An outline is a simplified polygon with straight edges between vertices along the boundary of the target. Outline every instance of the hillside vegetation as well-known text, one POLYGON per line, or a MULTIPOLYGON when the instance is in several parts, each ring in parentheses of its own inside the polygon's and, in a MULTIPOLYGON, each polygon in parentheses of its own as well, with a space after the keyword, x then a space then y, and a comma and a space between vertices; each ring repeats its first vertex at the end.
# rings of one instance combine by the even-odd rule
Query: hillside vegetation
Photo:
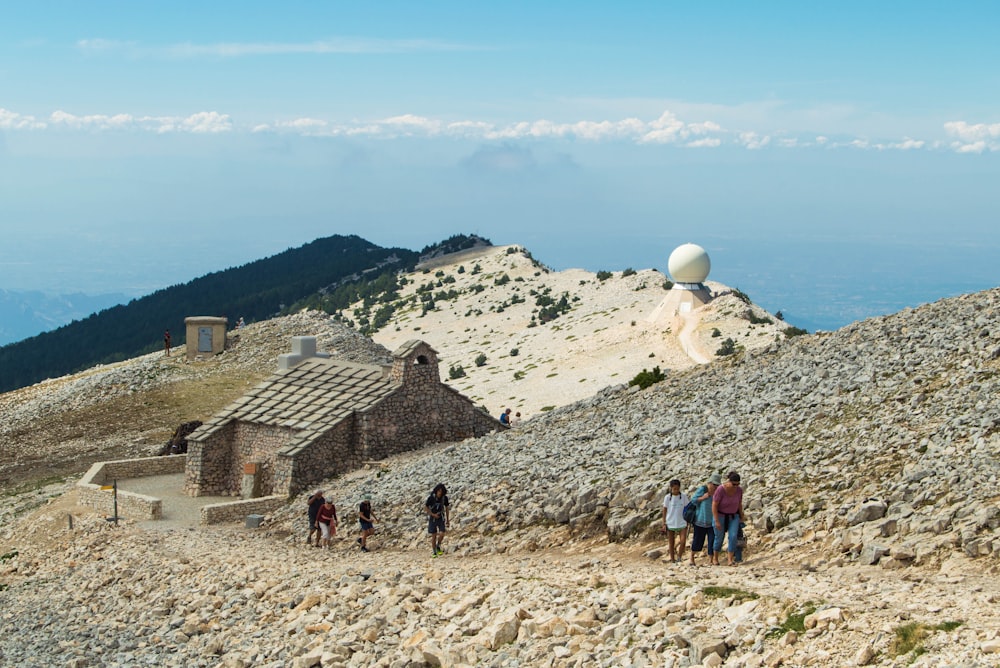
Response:
POLYGON ((419 253, 401 248, 381 248, 356 236, 338 236, 324 238, 242 266, 215 272, 102 311, 54 330, 0 348, 0 391, 10 390, 100 364, 115 362, 160 349, 164 330, 169 328, 175 345, 183 344, 185 338, 184 317, 200 315, 227 316, 233 325, 240 316, 249 322, 270 318, 289 306, 322 289, 326 290, 370 276, 407 269, 416 263, 419 253))

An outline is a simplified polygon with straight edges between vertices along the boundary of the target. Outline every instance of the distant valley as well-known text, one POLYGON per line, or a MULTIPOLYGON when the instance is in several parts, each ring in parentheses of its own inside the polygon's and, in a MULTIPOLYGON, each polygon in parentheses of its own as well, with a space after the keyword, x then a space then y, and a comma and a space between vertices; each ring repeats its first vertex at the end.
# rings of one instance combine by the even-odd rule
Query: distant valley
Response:
POLYGON ((131 297, 122 293, 106 293, 93 295, 78 293, 53 295, 37 291, 11 291, 0 289, 0 346, 22 340, 86 317, 96 312, 128 301, 131 297))

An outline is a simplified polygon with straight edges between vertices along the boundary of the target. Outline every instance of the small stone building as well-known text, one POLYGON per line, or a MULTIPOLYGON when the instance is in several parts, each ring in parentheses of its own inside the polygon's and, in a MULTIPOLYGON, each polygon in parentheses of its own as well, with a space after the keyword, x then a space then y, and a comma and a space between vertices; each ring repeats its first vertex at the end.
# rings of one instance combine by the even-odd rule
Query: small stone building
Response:
POLYGON ((366 462, 422 447, 427 444, 481 436, 498 429, 498 422, 440 379, 437 354, 425 341, 411 340, 394 352, 392 365, 365 365, 316 356, 315 337, 295 337, 292 354, 282 355, 280 371, 222 410, 189 436, 184 491, 190 495, 239 495, 251 497, 275 494, 293 495, 317 482, 362 466, 366 462))
POLYGON ((226 334, 228 319, 224 317, 199 316, 185 317, 186 339, 186 358, 192 360, 199 356, 212 356, 220 353, 225 349, 226 341, 226 334))

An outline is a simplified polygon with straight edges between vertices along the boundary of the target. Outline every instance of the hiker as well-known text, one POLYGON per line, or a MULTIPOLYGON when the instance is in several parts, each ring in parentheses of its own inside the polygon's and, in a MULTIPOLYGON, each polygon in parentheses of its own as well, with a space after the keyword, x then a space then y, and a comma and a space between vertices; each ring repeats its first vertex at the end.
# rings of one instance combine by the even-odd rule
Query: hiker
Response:
POLYGON ((171 346, 171 334, 168 328, 164 333, 164 346, 165 356, 168 357, 170 356, 171 346))
POLYGON ((519 424, 521 421, 521 414, 519 411, 514 414, 514 416, 510 418, 509 423, 512 428, 519 424))
POLYGON ((428 516, 428 531, 432 548, 432 557, 436 557, 443 552, 441 545, 450 520, 450 505, 445 486, 439 482, 432 491, 425 504, 425 511, 428 516))
POLYGON ((509 428, 511 425, 511 415, 512 409, 506 408, 500 416, 499 421, 504 427, 509 428))
POLYGON ((378 521, 371 510, 370 496, 365 496, 359 507, 359 512, 360 536, 357 541, 362 552, 369 552, 367 545, 367 539, 375 533, 374 528, 374 523, 378 521))
POLYGON ((691 555, 690 562, 692 566, 696 566, 696 556, 706 546, 710 565, 718 565, 718 558, 714 545, 714 522, 712 512, 712 500, 714 492, 722 482, 720 474, 714 472, 705 484, 699 486, 692 494, 692 502, 698 504, 692 531, 693 535, 691 547, 691 555))
POLYGON ((320 547, 321 531, 317 523, 317 519, 320 507, 325 503, 323 490, 317 490, 307 501, 308 509, 309 531, 307 539, 307 544, 312 544, 313 535, 316 534, 315 546, 320 547))
POLYGON ((715 539, 714 549, 717 555, 722 549, 723 541, 728 537, 727 549, 728 565, 733 566, 737 564, 735 558, 740 524, 745 522, 745 518, 743 506, 743 491, 740 485, 740 476, 737 472, 733 471, 728 474, 726 481, 716 489, 713 495, 712 511, 714 523, 715 539))
POLYGON ((317 517, 317 522, 321 531, 322 547, 329 548, 331 543, 331 537, 336 535, 337 520, 336 509, 331 500, 325 499, 319 510, 317 517))
POLYGON ((671 561, 676 563, 682 561, 687 535, 687 523, 683 517, 683 510, 689 501, 688 496, 681 491, 681 484, 679 480, 675 479, 669 483, 669 490, 663 501, 662 517, 663 521, 663 531, 667 534, 670 557, 671 561))

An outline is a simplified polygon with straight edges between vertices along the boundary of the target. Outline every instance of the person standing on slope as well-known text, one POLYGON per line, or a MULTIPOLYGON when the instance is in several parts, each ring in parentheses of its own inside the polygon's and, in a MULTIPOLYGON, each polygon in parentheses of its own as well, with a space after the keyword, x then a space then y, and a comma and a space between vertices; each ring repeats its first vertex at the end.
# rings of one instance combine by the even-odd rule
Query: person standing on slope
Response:
POLYGON ((670 482, 669 491, 664 498, 662 511, 663 529, 667 533, 670 558, 672 562, 680 562, 683 558, 687 534, 687 523, 683 517, 683 510, 689 501, 688 496, 681 491, 681 484, 679 480, 675 479, 670 482))
POLYGON ((361 530, 358 540, 362 552, 368 552, 367 543, 367 539, 374 534, 374 523, 378 521, 372 512, 370 500, 370 496, 365 496, 359 507, 359 522, 361 530))
POLYGON ((307 539, 307 544, 313 543, 313 535, 316 534, 315 546, 320 547, 321 531, 317 523, 317 519, 320 507, 325 503, 323 490, 318 490, 307 500, 308 510, 309 532, 307 539))
POLYGON ((726 481, 716 489, 713 495, 712 511, 714 522, 716 560, 722 549, 723 541, 728 538, 728 565, 733 566, 737 564, 735 557, 737 546, 740 523, 745 521, 743 505, 743 491, 740 485, 740 476, 737 472, 733 471, 728 474, 726 481))
POLYGON ((441 544, 450 520, 450 505, 445 486, 439 482, 435 487, 425 503, 425 511, 428 516, 428 532, 432 546, 432 557, 436 557, 443 552, 441 544))
POLYGON ((693 533, 690 562, 692 566, 696 565, 695 557, 706 545, 710 564, 718 565, 718 558, 714 545, 714 521, 712 513, 712 499, 715 491, 721 483, 721 476, 717 473, 713 473, 706 484, 700 485, 694 492, 691 500, 697 504, 697 509, 692 531, 693 533))
POLYGON ((331 500, 325 499, 323 504, 320 508, 317 517, 317 522, 320 528, 322 541, 322 547, 329 548, 331 543, 332 536, 336 535, 337 519, 336 509, 331 500))

